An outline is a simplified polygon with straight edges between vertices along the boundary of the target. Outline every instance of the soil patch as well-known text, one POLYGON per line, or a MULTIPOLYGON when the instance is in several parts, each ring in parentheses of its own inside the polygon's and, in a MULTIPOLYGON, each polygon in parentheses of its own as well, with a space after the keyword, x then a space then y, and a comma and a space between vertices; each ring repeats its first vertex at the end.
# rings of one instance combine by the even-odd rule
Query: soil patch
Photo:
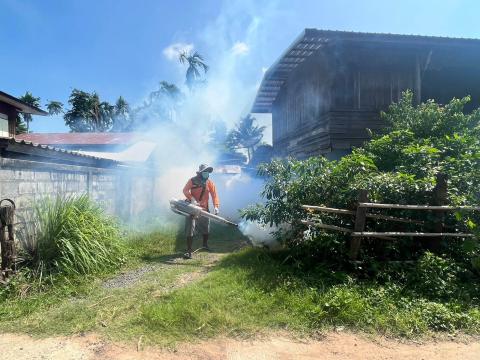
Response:
POLYGON ((327 360, 368 359, 435 359, 439 360, 454 359, 477 360, 480 356, 480 340, 471 338, 464 342, 452 341, 429 341, 422 344, 416 343, 404 343, 380 337, 371 339, 358 335, 343 332, 341 333, 329 333, 320 340, 304 340, 294 339, 287 336, 276 336, 265 339, 239 340, 223 338, 192 344, 179 345, 176 351, 152 348, 143 349, 140 341, 135 345, 106 342, 93 335, 39 339, 34 339, 26 335, 4 334, 0 337, 0 350, 2 358, 22 360, 22 359, 83 360, 117 359, 121 360, 140 359, 184 360, 188 359, 203 360, 210 359, 214 360, 227 359, 231 360, 244 359, 250 360, 291 359, 323 359, 327 360))

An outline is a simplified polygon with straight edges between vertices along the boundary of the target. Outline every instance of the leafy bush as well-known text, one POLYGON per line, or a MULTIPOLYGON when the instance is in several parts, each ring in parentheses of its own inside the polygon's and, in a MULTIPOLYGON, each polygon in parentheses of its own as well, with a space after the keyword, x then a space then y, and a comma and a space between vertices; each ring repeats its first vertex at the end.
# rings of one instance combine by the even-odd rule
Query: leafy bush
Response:
POLYGON ((118 227, 114 219, 106 215, 103 210, 86 196, 75 197, 66 197, 46 198, 38 202, 34 209, 33 219, 35 226, 35 241, 23 242, 29 245, 24 247, 26 254, 25 261, 29 268, 34 269, 39 276, 50 274, 61 273, 67 275, 76 275, 96 273, 118 266, 123 260, 123 248, 118 227))
MULTIPOLYGON (((343 260, 349 237, 340 233, 335 233, 335 240, 323 230, 312 228, 308 230, 299 220, 307 216, 301 205, 306 204, 353 209, 360 189, 367 189, 371 201, 388 203, 427 204, 433 201, 433 191, 439 173, 446 174, 448 181, 448 200, 453 205, 480 204, 480 109, 464 115, 463 108, 470 98, 454 99, 444 107, 431 101, 414 107, 412 92, 406 92, 399 103, 391 105, 388 111, 382 115, 387 127, 383 134, 378 134, 362 148, 354 149, 352 153, 337 161, 328 161, 322 157, 315 157, 301 161, 290 159, 275 160, 260 167, 260 175, 266 176, 266 184, 262 193, 266 203, 245 208, 243 215, 246 219, 273 224, 290 224, 289 234, 277 234, 286 241, 286 245, 298 253, 302 247, 306 249, 303 256, 319 252, 321 258, 343 260)), ((421 240, 399 239, 394 242, 364 241, 362 248, 364 258, 381 256, 386 258, 403 260, 420 256, 424 249, 421 240)), ((467 246, 469 241, 462 239, 449 239, 442 243, 439 252, 471 269, 480 253, 478 246, 467 246)), ((472 231, 480 222, 479 212, 446 214, 444 222, 450 231, 472 231)), ((353 228, 352 217, 336 214, 318 213, 317 220, 330 224, 349 228, 353 228)), ((432 223, 432 214, 428 212, 388 210, 381 213, 426 221, 427 225, 432 223)), ((398 229, 398 224, 378 220, 374 222, 369 218, 365 231, 390 231, 398 229)), ((399 230, 419 231, 418 225, 402 225, 399 230)))
POLYGON ((452 297, 456 292, 459 281, 458 277, 461 270, 457 264, 451 260, 440 257, 428 252, 426 252, 418 261, 415 268, 411 273, 409 281, 410 283, 410 287, 423 296, 432 299, 443 299, 452 297))

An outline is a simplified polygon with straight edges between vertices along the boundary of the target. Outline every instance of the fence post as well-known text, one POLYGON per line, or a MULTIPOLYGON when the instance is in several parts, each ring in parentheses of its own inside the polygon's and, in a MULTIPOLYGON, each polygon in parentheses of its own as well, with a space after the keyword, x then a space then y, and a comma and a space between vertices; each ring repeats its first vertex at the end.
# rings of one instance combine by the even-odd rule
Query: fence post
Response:
POLYGON ((4 200, 0 201, 0 205, 4 201, 8 201, 12 205, 0 206, 0 236, 1 259, 0 280, 3 276, 3 274, 7 277, 15 271, 15 265, 16 255, 14 239, 14 223, 15 205, 13 201, 5 198, 4 200), (8 237, 5 235, 8 230, 8 237))
MULTIPOLYGON (((363 232, 365 228, 366 216, 367 208, 363 207, 359 207, 357 203, 355 219, 354 232, 363 232)), ((349 256, 351 260, 355 260, 358 256, 362 238, 357 236, 353 237, 352 235, 350 246, 349 256)), ((358 203, 364 202, 368 202, 368 191, 363 189, 359 191, 358 198, 358 203)))
MULTIPOLYGON (((447 175, 442 173, 437 173, 436 178, 436 185, 433 191, 433 200, 432 198, 433 205, 438 206, 447 205, 447 175)), ((443 225, 445 210, 436 210, 433 214, 433 232, 438 233, 443 233, 443 225)), ((427 245, 430 250, 436 251, 440 248, 441 236, 438 237, 431 238, 427 241, 427 245)))

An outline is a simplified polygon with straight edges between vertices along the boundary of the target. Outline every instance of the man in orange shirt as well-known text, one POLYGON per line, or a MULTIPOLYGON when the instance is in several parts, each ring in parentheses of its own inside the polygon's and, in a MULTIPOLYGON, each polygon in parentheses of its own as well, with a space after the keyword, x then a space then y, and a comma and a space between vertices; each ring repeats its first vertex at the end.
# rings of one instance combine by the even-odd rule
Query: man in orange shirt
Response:
MULTIPOLYGON (((209 174, 213 172, 213 168, 205 164, 201 164, 196 176, 190 179, 184 187, 183 192, 189 202, 195 205, 202 207, 204 210, 209 211, 209 199, 211 194, 214 209, 214 214, 218 216, 219 210, 219 199, 216 192, 216 187, 212 180, 209 179, 209 174)), ((187 253, 185 255, 186 258, 191 258, 192 251, 193 235, 197 232, 203 235, 203 248, 209 251, 208 243, 210 224, 210 220, 204 217, 196 218, 192 216, 187 216, 186 221, 187 253)))

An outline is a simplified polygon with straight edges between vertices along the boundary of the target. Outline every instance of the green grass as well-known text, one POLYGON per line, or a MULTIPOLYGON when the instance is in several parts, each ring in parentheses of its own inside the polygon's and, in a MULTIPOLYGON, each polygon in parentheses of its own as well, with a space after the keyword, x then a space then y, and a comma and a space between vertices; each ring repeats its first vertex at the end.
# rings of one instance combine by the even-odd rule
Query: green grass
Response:
POLYGON ((140 315, 134 323, 143 326, 155 342, 168 335, 173 340, 186 340, 225 334, 249 334, 261 332, 266 329, 294 331, 307 334, 336 326, 344 326, 368 332, 399 336, 413 337, 433 331, 445 331, 452 332, 460 330, 470 333, 480 333, 480 312, 478 307, 458 304, 453 301, 446 303, 431 301, 402 293, 402 289, 394 285, 387 287, 371 282, 363 283, 352 279, 344 274, 325 271, 309 275, 294 270, 263 250, 246 249, 238 253, 227 256, 206 279, 143 306, 140 315))
POLYGON ((85 195, 65 197, 45 198, 35 203, 32 222, 37 226, 29 227, 30 233, 24 233, 20 238, 23 244, 23 256, 28 267, 37 273, 37 280, 41 281, 44 276, 60 273, 69 276, 91 274, 105 271, 119 266, 123 261, 123 245, 119 238, 119 230, 115 219, 109 216, 96 204, 85 195))
MULTIPOLYGON (((95 332, 109 339, 136 341, 142 336, 146 343, 168 345, 183 341, 193 341, 219 335, 236 336, 247 336, 281 330, 307 335, 340 326, 371 333, 407 337, 416 337, 438 331, 480 334, 480 311, 477 300, 462 301, 451 298, 436 301, 408 290, 391 280, 385 286, 370 280, 358 280, 342 272, 334 272, 321 265, 314 271, 307 273, 284 263, 286 253, 270 253, 264 250, 248 248, 228 254, 241 246, 244 240, 240 234, 223 227, 213 227, 211 245, 220 255, 221 259, 212 267, 210 254, 199 252, 192 261, 175 260, 184 248, 183 227, 176 225, 162 227, 151 233, 130 235, 126 245, 129 254, 123 272, 147 265, 155 265, 154 269, 129 288, 108 289, 101 286, 102 282, 113 275, 106 273, 95 276, 59 280, 48 288, 38 292, 33 291, 23 298, 18 295, 0 301, 0 326, 3 331, 16 331, 44 336, 95 332), (179 279, 197 272, 205 271, 207 265, 209 272, 182 287, 177 285, 179 279)), ((199 247, 201 240, 196 239, 195 246, 199 247)))
MULTIPOLYGON (((143 305, 167 293, 182 275, 200 271, 211 261, 207 253, 198 253, 194 260, 176 262, 185 246, 182 226, 175 223, 159 227, 149 234, 133 233, 124 234, 127 260, 120 271, 125 272, 146 266, 154 266, 153 270, 144 275, 133 287, 117 289, 106 289, 101 286, 103 282, 116 274, 108 271, 85 276, 58 276, 51 278, 52 282, 41 287, 30 286, 27 279, 20 276, 11 285, 14 290, 0 298, 0 326, 3 331, 24 332, 34 335, 50 335, 71 334, 88 331, 94 331, 109 337, 124 339, 134 338, 140 336, 142 329, 131 325, 132 320, 138 315, 143 305)), ((226 229, 222 227, 214 228, 214 233, 209 244, 220 253, 231 251, 240 246, 240 240, 225 241, 224 233, 226 229)), ((201 239, 196 239, 193 246, 200 247, 201 239)), ((241 234, 234 234, 241 239, 241 234)))

